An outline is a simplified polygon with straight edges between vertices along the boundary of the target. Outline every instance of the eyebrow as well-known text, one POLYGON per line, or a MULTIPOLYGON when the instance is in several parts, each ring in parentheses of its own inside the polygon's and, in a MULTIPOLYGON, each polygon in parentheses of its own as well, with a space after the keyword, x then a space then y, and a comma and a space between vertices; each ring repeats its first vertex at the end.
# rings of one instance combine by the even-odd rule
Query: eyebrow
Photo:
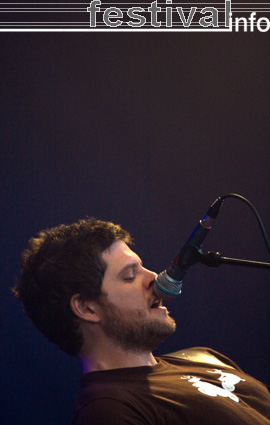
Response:
POLYGON ((128 264, 121 269, 117 275, 117 277, 119 277, 128 270, 131 269, 135 269, 139 267, 140 264, 142 267, 143 263, 142 261, 139 257, 138 259, 138 262, 133 262, 128 264))

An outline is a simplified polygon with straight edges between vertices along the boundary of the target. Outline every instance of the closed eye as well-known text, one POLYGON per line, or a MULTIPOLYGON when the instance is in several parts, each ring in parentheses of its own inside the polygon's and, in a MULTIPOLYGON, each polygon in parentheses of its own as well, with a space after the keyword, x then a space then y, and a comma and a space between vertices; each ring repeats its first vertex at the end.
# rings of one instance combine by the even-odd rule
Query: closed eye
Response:
POLYGON ((130 283, 134 281, 135 277, 136 276, 131 276, 133 277, 128 277, 124 278, 125 283, 126 282, 129 282, 130 283))
POLYGON ((131 264, 127 264, 119 273, 118 275, 120 279, 128 283, 130 283, 134 281, 137 275, 142 267, 141 261, 137 261, 139 262, 132 262, 131 264))

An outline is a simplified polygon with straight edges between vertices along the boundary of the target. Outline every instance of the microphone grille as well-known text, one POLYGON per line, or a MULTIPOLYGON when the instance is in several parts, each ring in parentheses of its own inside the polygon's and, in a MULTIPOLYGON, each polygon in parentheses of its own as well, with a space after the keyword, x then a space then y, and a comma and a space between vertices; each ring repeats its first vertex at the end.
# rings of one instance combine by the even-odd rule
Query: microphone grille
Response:
POLYGON ((165 270, 159 274, 159 275, 155 277, 153 290, 156 295, 161 298, 165 300, 169 300, 173 298, 178 295, 180 295, 182 287, 182 281, 177 281, 169 277, 165 270))

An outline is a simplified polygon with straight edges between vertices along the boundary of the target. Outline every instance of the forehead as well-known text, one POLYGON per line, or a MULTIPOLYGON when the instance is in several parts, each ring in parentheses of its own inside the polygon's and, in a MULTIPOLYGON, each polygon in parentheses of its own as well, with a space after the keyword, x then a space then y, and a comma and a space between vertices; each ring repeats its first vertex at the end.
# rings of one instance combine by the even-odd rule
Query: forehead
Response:
POLYGON ((101 255, 103 260, 107 263, 107 268, 105 273, 110 272, 114 272, 114 271, 118 272, 121 268, 126 266, 127 264, 137 262, 141 262, 139 256, 128 247, 122 240, 117 240, 119 241, 114 242, 110 247, 103 251, 101 255))

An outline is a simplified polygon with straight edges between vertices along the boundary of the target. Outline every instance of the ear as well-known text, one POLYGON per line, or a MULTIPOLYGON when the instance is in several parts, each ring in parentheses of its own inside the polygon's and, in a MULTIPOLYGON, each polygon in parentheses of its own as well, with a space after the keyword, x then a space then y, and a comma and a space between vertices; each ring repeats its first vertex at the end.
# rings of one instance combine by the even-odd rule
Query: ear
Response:
POLYGON ((100 317, 98 313, 99 310, 98 310, 96 301, 90 300, 83 300, 80 295, 81 294, 75 294, 71 297, 70 301, 70 305, 71 309, 76 316, 81 319, 88 322, 97 323, 100 321, 100 317))

